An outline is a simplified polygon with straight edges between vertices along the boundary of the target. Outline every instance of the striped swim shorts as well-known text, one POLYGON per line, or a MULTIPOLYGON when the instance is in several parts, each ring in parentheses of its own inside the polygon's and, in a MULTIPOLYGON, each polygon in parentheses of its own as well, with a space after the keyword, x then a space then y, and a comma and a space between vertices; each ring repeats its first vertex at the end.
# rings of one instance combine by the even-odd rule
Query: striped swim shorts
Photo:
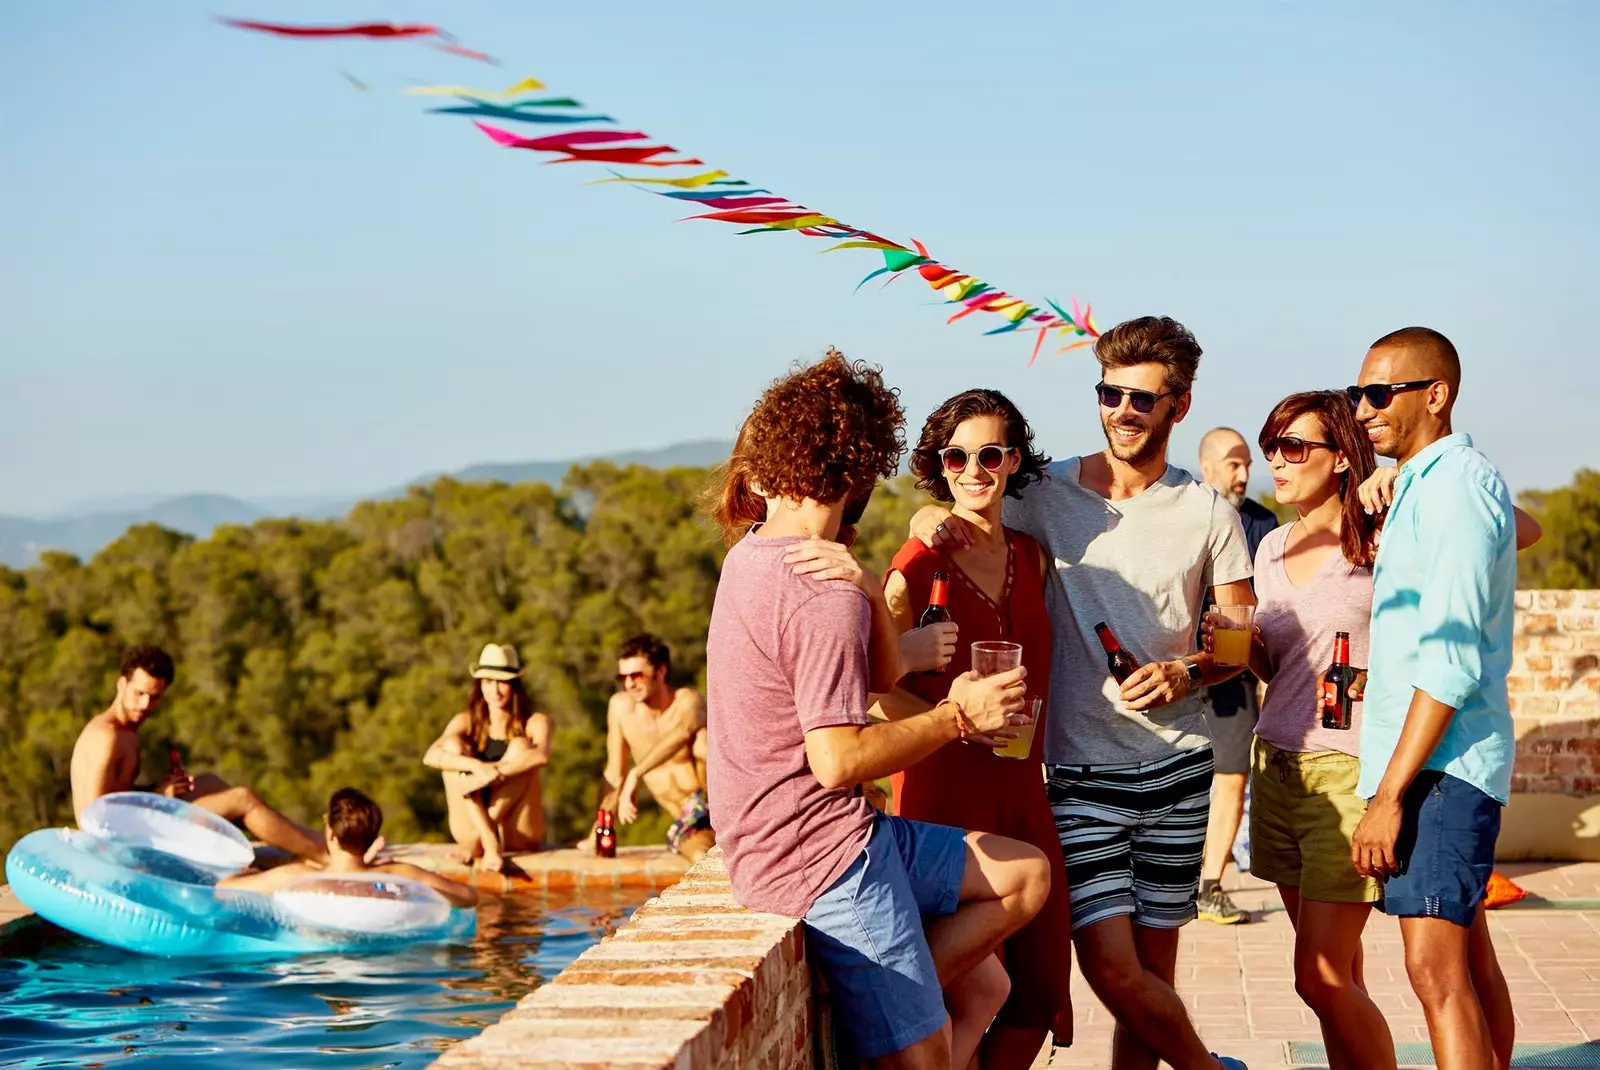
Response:
POLYGON ((1155 928, 1177 928, 1194 918, 1208 817, 1214 757, 1208 745, 1149 762, 1113 765, 1050 765, 1047 790, 1065 860, 1073 930, 1078 931, 1105 918, 1130 914, 1139 925, 1155 928))

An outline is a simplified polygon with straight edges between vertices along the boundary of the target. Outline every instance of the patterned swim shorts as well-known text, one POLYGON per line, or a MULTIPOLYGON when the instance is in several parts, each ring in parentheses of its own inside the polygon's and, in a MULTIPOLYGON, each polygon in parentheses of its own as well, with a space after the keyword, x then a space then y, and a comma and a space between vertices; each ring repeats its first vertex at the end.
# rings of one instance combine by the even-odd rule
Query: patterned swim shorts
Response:
POLYGON ((711 829, 707 796, 704 789, 697 789, 686 800, 676 821, 670 826, 666 837, 668 845, 675 851, 679 850, 681 843, 690 836, 699 831, 711 829))

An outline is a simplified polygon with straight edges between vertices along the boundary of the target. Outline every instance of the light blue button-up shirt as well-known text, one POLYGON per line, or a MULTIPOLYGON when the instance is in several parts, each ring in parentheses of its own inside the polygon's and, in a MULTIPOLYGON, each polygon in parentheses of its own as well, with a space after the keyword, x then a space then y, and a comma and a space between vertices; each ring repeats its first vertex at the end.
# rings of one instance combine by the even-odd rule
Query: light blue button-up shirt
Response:
POLYGON ((1514 753, 1514 734, 1505 681, 1511 665, 1516 573, 1515 522, 1511 497, 1501 474, 1464 434, 1453 434, 1428 446, 1401 467, 1375 564, 1369 675, 1362 720, 1360 795, 1373 797, 1396 747, 1415 689, 1457 710, 1448 729, 1425 766, 1472 784, 1501 803, 1508 801, 1514 753))

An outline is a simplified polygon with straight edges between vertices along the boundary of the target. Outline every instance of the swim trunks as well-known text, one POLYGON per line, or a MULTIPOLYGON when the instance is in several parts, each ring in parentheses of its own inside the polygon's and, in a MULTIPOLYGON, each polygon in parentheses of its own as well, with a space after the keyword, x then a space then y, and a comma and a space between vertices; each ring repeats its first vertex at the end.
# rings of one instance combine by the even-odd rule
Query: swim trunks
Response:
POLYGON ((711 829, 712 825, 710 820, 707 796, 704 789, 697 789, 686 800, 677 819, 668 830, 666 838, 669 846, 675 851, 679 850, 682 842, 698 831, 711 829))

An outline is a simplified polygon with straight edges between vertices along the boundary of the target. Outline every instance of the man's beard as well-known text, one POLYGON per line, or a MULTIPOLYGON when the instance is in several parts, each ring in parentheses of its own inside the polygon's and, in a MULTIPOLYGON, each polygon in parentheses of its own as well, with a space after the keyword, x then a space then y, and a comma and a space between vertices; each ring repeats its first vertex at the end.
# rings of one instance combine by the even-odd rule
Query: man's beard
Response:
POLYGON ((1223 492, 1223 496, 1236 510, 1240 508, 1247 496, 1244 490, 1230 489, 1223 492))
POLYGON ((1102 420, 1102 427, 1112 454, 1116 459, 1136 467, 1163 457, 1174 421, 1163 421, 1152 426, 1138 425, 1145 433, 1144 437, 1132 446, 1121 444, 1113 433, 1114 424, 1109 420, 1102 420))

